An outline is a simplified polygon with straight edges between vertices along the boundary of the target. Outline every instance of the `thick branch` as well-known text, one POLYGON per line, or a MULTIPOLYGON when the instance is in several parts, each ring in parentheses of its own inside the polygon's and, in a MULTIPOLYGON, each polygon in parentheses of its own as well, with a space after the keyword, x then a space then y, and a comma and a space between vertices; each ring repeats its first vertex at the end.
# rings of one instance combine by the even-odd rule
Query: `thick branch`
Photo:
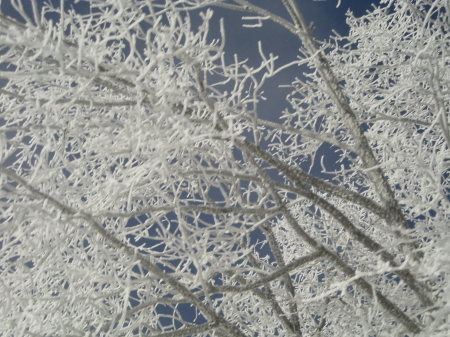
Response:
POLYGON ((350 107, 348 98, 344 93, 327 59, 321 50, 317 46, 310 33, 306 23, 298 7, 294 1, 290 0, 281 0, 287 9, 296 27, 296 33, 306 49, 315 62, 316 68, 322 77, 337 107, 342 114, 343 120, 357 144, 358 152, 361 157, 365 168, 376 168, 367 172, 367 173, 385 206, 390 218, 395 219, 394 224, 408 230, 408 226, 404 218, 403 214, 393 191, 384 173, 380 167, 361 126, 354 110, 350 107))
POLYGON ((217 207, 205 205, 162 205, 164 206, 147 207, 136 211, 130 212, 100 212, 94 216, 120 217, 129 218, 139 216, 150 213, 172 211, 176 209, 181 211, 190 212, 198 212, 212 214, 234 214, 257 215, 262 215, 262 216, 274 214, 275 215, 280 212, 278 208, 272 208, 266 209, 258 207, 258 208, 229 207, 217 207))
MULTIPOLYGON (((317 252, 319 252, 348 276, 352 277, 356 275, 356 271, 335 253, 329 250, 319 242, 318 242, 305 231, 298 223, 287 207, 283 202, 277 192, 272 182, 265 172, 257 166, 260 170, 262 178, 277 205, 282 208, 285 219, 290 226, 297 234, 301 238, 313 249, 317 252)), ((379 291, 374 289, 372 285, 362 278, 358 278, 355 282, 370 296, 375 298, 382 307, 407 328, 409 332, 417 333, 421 331, 421 328, 411 319, 396 305, 388 299, 379 291)), ((242 150, 252 159, 253 165, 257 165, 253 157, 253 152, 247 147, 243 145, 242 150)))
POLYGON ((361 206, 382 218, 390 222, 389 214, 383 208, 373 201, 357 193, 339 186, 331 184, 306 173, 295 167, 288 165, 277 158, 260 147, 247 141, 236 140, 237 145, 240 147, 246 147, 262 159, 275 167, 296 185, 300 187, 306 185, 310 185, 318 189, 323 192, 329 193, 333 196, 343 199, 361 206))

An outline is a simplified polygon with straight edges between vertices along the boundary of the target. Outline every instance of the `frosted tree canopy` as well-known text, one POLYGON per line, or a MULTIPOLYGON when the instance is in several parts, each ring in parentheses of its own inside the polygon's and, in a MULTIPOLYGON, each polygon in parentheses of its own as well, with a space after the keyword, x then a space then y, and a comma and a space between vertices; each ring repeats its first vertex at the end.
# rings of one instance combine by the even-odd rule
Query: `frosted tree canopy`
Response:
POLYGON ((361 18, 348 13, 349 34, 319 41, 298 0, 279 0, 279 14, 263 7, 263 2, 242 0, 92 0, 88 2, 3 0, 0 23, 0 336, 7 337, 258 336, 400 336, 447 337, 450 329, 450 244, 450 69, 449 0, 385 0, 361 18), (251 60, 226 52, 228 26, 219 17, 224 13, 242 19, 243 31, 274 25, 298 42, 296 56, 286 63, 265 48, 264 40, 249 45, 256 56, 251 60), (288 92, 283 102, 270 102, 269 90, 288 92))

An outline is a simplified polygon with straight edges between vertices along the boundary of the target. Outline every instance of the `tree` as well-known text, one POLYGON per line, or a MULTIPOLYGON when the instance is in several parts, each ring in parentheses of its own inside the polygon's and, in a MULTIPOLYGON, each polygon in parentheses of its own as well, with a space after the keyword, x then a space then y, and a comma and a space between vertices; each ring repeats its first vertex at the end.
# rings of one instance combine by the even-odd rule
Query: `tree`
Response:
POLYGON ((1 76, 6 81, 1 90, 1 205, 0 268, 1 336, 446 336, 450 328, 449 283, 449 146, 449 2, 442 0, 388 1, 361 18, 347 17, 351 33, 322 42, 312 38, 311 29, 294 0, 281 0, 286 16, 280 16, 245 0, 92 0, 86 12, 31 0, 31 8, 16 0, 10 2, 21 17, 0 16, 1 76), (221 7, 252 18, 257 26, 272 21, 300 40, 299 58, 283 65, 260 47, 260 67, 251 67, 237 57, 231 62, 224 54, 225 31, 222 24, 220 39, 209 36, 213 8, 221 7), (286 98, 290 106, 265 120, 259 112, 266 82, 287 68, 297 75, 286 98))

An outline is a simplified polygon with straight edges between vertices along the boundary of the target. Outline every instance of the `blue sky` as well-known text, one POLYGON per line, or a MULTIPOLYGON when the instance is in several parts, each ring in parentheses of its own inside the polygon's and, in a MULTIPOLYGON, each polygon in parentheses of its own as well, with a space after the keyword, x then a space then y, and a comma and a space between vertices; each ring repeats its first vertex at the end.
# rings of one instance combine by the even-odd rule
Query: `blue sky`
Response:
MULTIPOLYGON (((258 29, 239 29, 241 22, 240 17, 230 10, 216 9, 216 17, 224 17, 227 28, 227 48, 232 51, 245 55, 253 42, 261 39, 267 41, 267 48, 273 53, 283 51, 283 53, 294 54, 297 52, 294 46, 298 43, 295 37, 267 21, 265 27, 258 29)), ((342 0, 340 6, 336 9, 337 0, 316 1, 310 0, 297 0, 299 6, 302 10, 307 21, 314 23, 315 30, 314 31, 315 37, 319 39, 325 39, 331 35, 332 28, 342 34, 349 32, 345 22, 345 14, 349 9, 357 16, 361 16, 370 8, 372 3, 378 4, 380 0, 342 0)), ((279 0, 253 0, 252 2, 259 6, 285 17, 286 14, 279 0)))
MULTIPOLYGON (((264 51, 278 56, 277 66, 285 64, 296 59, 300 45, 297 37, 269 21, 265 21, 263 28, 241 28, 242 22, 240 14, 226 9, 215 8, 216 29, 211 24, 213 35, 217 34, 218 19, 223 18, 225 23, 226 39, 226 52, 228 56, 228 61, 232 59, 233 54, 238 54, 240 60, 247 59, 250 64, 256 66, 261 60, 257 51, 257 42, 261 40, 264 51)), ((372 4, 379 4, 380 0, 341 0, 338 8, 338 0, 315 1, 311 0, 297 0, 298 5, 301 9, 307 22, 314 23, 314 34, 317 39, 322 40, 328 39, 334 30, 343 36, 349 32, 346 23, 346 13, 351 10, 356 17, 365 14, 368 9, 372 8, 372 4)), ((289 92, 288 88, 279 88, 279 84, 289 84, 297 76, 307 69, 290 68, 279 74, 276 79, 269 80, 263 91, 268 100, 259 106, 259 115, 266 119, 276 119, 282 109, 286 108, 285 97, 289 92)), ((280 0, 250 0, 254 4, 276 13, 281 16, 286 17, 287 15, 280 0)))

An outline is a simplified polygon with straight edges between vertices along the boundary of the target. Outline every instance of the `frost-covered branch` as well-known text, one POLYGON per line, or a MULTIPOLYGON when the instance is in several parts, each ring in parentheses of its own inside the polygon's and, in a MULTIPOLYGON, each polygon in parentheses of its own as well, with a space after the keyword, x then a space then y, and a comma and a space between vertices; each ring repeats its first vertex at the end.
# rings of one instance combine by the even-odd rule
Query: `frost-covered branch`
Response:
POLYGON ((310 13, 301 11, 297 0, 281 0, 268 4, 254 0, 92 0, 87 2, 3 0, 0 12, 0 288, 0 335, 7 337, 44 336, 289 336, 400 336, 447 337, 449 326, 448 240, 450 231, 449 122, 450 91, 448 1, 384 1, 359 18, 347 13, 349 33, 318 42, 311 29, 310 13), (245 57, 231 49, 229 29, 251 29, 245 57), (258 34, 269 26, 276 39, 296 38, 293 51, 274 50, 269 36, 258 34), (231 15, 242 22, 242 27, 230 27, 231 15))

